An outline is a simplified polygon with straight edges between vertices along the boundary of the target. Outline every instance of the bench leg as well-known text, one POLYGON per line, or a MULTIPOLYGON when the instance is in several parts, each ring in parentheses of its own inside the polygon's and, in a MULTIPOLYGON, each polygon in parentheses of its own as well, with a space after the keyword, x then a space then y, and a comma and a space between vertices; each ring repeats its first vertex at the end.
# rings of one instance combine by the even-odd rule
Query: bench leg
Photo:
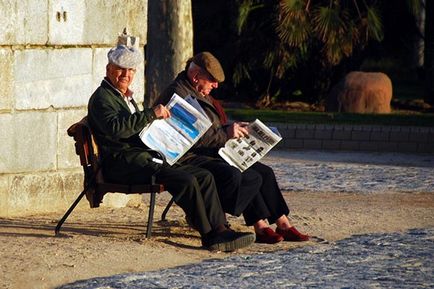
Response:
POLYGON ((148 221, 148 225, 146 229, 146 238, 151 238, 152 232, 152 224, 154 221, 154 215, 155 201, 155 197, 156 193, 151 193, 151 199, 149 203, 149 208, 148 221))
POLYGON ((148 217, 147 229, 146 234, 146 238, 150 238, 152 233, 153 218, 155 205, 156 193, 154 192, 153 191, 150 195, 150 203, 148 217))
POLYGON ((81 193, 78 197, 66 212, 62 218, 60 220, 57 225, 55 229, 55 234, 57 237, 60 231, 61 227, 71 213, 86 193, 86 189, 81 192, 81 193))
POLYGON ((174 199, 172 198, 167 205, 163 212, 161 216, 161 220, 164 221, 166 220, 166 216, 170 208, 174 202, 174 199))

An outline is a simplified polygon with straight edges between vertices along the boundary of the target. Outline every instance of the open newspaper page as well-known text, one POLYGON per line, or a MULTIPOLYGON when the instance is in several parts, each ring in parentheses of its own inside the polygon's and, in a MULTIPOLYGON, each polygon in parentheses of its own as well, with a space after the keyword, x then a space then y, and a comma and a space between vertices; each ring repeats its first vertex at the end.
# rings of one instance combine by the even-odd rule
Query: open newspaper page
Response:
POLYGON ((166 158, 167 164, 172 165, 194 145, 197 141, 209 128, 211 124, 207 117, 203 115, 181 97, 176 94, 174 94, 169 102, 166 106, 171 113, 171 118, 155 120, 149 125, 144 128, 139 134, 141 139, 149 148, 161 152, 166 158))
POLYGON ((228 140, 225 144, 225 146, 219 149, 219 155, 231 165, 237 167, 240 171, 244 171, 268 153, 282 138, 276 128, 271 129, 261 122, 261 121, 257 119, 248 125, 249 135, 241 138, 228 140))

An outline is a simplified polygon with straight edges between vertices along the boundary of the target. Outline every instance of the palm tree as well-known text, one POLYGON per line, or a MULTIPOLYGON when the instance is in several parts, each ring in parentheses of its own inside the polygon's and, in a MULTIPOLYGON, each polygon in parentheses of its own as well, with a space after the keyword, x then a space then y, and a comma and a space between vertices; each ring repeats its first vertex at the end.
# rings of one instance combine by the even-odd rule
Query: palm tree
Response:
POLYGON ((383 37, 381 19, 378 9, 374 5, 369 5, 364 1, 343 1, 333 0, 317 2, 314 4, 309 0, 284 0, 280 2, 279 13, 280 20, 277 24, 278 35, 282 42, 292 47, 301 48, 308 46, 310 41, 315 40, 322 44, 322 53, 324 62, 332 65, 336 65, 345 57, 349 57, 356 48, 363 47, 372 39, 381 41, 383 37))
MULTIPOLYGON (((270 1, 250 0, 244 0, 240 6, 240 35, 249 31, 248 18, 257 9, 269 9, 268 17, 272 20, 261 22, 268 34, 266 41, 268 49, 263 49, 255 60, 241 63, 235 68, 234 82, 239 82, 243 78, 250 77, 253 69, 257 69, 256 63, 261 62, 262 68, 269 72, 264 92, 262 96, 266 101, 280 93, 279 88, 273 88, 273 82, 278 87, 282 87, 282 80, 294 77, 295 67, 309 75, 311 80, 316 73, 316 83, 305 83, 305 91, 311 89, 311 97, 318 97, 318 93, 325 92, 330 84, 331 69, 364 48, 372 40, 381 41, 383 37, 381 17, 377 8, 367 0, 340 1, 336 0, 321 1, 301 0, 283 0, 273 3, 273 9, 270 9, 270 1), (318 82, 318 78, 324 78, 318 82)), ((247 45, 253 49, 257 49, 257 46, 247 45)), ((300 81, 307 81, 306 77, 300 81)))

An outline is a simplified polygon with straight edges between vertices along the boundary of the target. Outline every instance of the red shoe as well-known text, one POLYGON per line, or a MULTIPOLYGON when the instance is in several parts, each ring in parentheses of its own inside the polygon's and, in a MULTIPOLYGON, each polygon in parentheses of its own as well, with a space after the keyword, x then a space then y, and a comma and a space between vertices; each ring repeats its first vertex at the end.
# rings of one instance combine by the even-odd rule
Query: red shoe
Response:
POLYGON ((276 233, 281 235, 284 239, 286 241, 297 241, 295 242, 307 241, 309 240, 309 236, 301 233, 294 227, 291 227, 291 228, 284 230, 277 228, 276 229, 276 233))
POLYGON ((268 228, 263 229, 261 234, 256 233, 256 243, 260 243, 273 244, 280 242, 284 240, 284 237, 279 234, 278 234, 271 229, 272 228, 266 227, 268 228))

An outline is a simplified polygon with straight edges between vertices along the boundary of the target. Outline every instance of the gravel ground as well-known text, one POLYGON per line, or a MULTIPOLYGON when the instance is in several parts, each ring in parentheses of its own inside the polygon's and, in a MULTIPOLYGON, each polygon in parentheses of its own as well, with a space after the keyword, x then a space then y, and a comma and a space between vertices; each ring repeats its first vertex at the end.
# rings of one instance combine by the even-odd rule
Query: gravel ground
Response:
MULTIPOLYGON (((221 259, 212 259, 196 264, 150 272, 118 275, 75 282, 57 288, 171 288, 434 288, 434 228, 416 228, 404 232, 358 235, 335 242, 325 242, 321 244, 277 252, 234 256, 221 259)), ((273 151, 263 161, 274 168, 283 191, 346 192, 369 194, 394 192, 409 193, 434 193, 434 155, 385 154, 369 153, 338 153, 273 151)))
POLYGON ((434 269, 432 262, 434 255, 434 229, 412 230, 404 233, 361 235, 330 244, 295 249, 291 251, 231 257, 226 259, 217 259, 205 261, 199 264, 140 274, 119 275, 106 278, 99 278, 83 281, 60 287, 64 289, 81 288, 127 288, 131 289, 136 288, 434 288, 434 269))

